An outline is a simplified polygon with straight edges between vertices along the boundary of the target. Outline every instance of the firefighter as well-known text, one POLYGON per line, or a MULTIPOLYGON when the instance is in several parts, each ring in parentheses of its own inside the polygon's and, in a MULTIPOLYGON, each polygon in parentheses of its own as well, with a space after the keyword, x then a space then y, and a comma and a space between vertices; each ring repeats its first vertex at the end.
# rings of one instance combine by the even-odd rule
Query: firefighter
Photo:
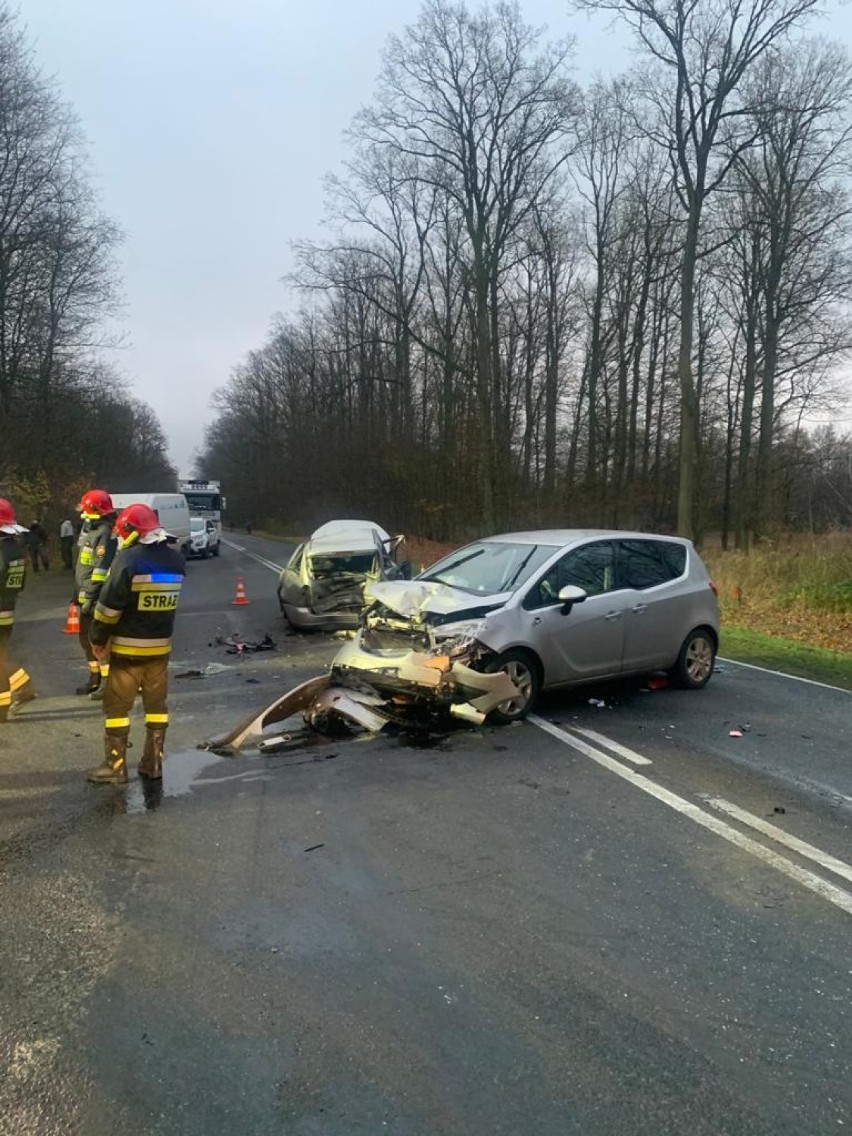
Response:
POLYGON ((18 706, 36 697, 30 677, 23 668, 14 666, 9 655, 9 643, 14 622, 15 607, 18 596, 24 585, 26 569, 26 553, 16 537, 28 531, 17 523, 14 510, 9 501, 0 497, 0 723, 6 723, 9 719, 11 711, 18 706))
POLYGON ((108 663, 99 664, 92 648, 89 634, 96 604, 117 549, 117 542, 112 533, 116 518, 116 512, 109 494, 103 490, 93 488, 84 494, 78 506, 83 522, 78 541, 78 554, 75 572, 75 598, 80 610, 79 640, 88 663, 89 677, 86 684, 77 688, 76 693, 98 699, 102 697, 102 686, 108 674, 108 663))
POLYGON ((130 725, 129 715, 137 692, 141 690, 146 724, 145 746, 137 772, 149 781, 161 780, 164 742, 168 722, 167 701, 167 670, 177 604, 185 572, 184 557, 173 546, 174 539, 161 527, 156 513, 145 504, 131 504, 118 515, 114 530, 119 549, 96 605, 90 633, 95 654, 101 660, 111 659, 103 697, 105 728, 105 758, 103 764, 89 773, 88 780, 97 783, 123 783, 128 780, 126 757, 130 725))

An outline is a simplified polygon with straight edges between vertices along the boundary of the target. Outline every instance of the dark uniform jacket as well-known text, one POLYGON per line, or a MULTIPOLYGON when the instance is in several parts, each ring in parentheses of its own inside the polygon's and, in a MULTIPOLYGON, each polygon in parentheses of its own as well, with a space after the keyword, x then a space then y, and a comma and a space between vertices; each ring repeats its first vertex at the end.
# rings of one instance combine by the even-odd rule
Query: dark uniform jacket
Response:
POLYGON ((165 540, 155 544, 136 544, 117 553, 96 605, 90 635, 93 645, 104 645, 109 642, 112 655, 144 660, 170 654, 176 608, 185 572, 184 556, 165 540))
POLYGON ((112 530, 115 520, 115 513, 97 520, 84 522, 78 540, 78 555, 75 570, 77 593, 76 598, 84 615, 92 612, 117 550, 117 540, 112 535, 112 530))
POLYGON ((12 535, 0 534, 0 628, 11 628, 14 621, 14 611, 18 595, 24 586, 26 565, 25 553, 17 539, 12 535))

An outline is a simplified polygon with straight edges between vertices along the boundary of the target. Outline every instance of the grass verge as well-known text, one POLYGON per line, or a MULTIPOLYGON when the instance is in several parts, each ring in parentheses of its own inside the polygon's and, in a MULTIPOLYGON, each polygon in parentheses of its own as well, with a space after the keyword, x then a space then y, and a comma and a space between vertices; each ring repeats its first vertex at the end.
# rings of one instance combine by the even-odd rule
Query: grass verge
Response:
POLYGON ((721 654, 731 659, 751 663, 790 674, 826 683, 852 691, 852 652, 836 651, 804 644, 798 641, 767 634, 742 627, 731 626, 723 622, 722 633, 721 654))

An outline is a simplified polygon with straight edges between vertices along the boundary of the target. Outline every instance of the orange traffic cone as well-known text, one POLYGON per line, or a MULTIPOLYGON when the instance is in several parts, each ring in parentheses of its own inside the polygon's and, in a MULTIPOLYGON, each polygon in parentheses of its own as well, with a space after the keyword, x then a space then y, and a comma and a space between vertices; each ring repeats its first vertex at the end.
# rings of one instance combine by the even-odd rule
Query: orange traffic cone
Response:
POLYGON ((69 604, 67 615, 66 624, 63 630, 63 634, 69 634, 78 635, 80 630, 79 610, 76 604, 72 600, 69 604))
POLYGON ((247 599, 245 592, 244 579, 240 577, 236 582, 236 593, 235 598, 231 601, 232 605, 245 605, 250 603, 251 601, 247 599))

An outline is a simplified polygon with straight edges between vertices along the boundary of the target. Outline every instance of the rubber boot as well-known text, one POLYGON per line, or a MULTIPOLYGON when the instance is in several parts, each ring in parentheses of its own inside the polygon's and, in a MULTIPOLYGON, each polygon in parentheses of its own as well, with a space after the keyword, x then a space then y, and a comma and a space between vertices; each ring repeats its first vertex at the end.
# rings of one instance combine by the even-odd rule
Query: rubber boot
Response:
POLYGON ((23 686, 13 693, 10 710, 10 716, 12 716, 23 706, 29 702, 35 700, 38 696, 32 684, 31 680, 27 680, 24 686, 23 686))
POLYGON ((86 684, 76 688, 76 694, 81 695, 91 695, 101 687, 101 676, 99 671, 90 671, 89 677, 86 684))
POLYGON ((102 764, 88 773, 87 778, 91 783, 106 784, 122 784, 128 782, 128 775, 126 761, 127 737, 106 734, 104 738, 105 758, 102 764))
POLYGON ((150 780, 162 780, 162 763, 164 756, 165 729, 159 728, 155 729, 147 728, 144 749, 138 767, 139 775, 150 780))

